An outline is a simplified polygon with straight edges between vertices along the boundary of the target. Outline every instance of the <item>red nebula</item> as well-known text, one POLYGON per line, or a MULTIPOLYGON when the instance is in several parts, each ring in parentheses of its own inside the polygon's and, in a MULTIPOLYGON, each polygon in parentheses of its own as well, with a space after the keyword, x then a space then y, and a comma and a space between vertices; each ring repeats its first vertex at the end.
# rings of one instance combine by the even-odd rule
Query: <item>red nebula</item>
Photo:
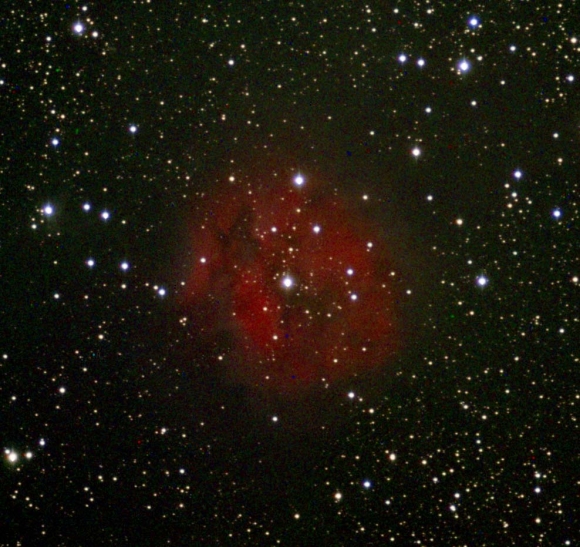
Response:
POLYGON ((193 220, 192 249, 193 262, 185 293, 185 304, 193 323, 193 331, 217 348, 220 363, 236 380, 248 385, 292 389, 331 382, 382 366, 394 355, 397 343, 395 274, 379 230, 346 200, 339 198, 337 190, 309 180, 299 185, 289 177, 284 180, 272 175, 271 180, 253 180, 245 184, 229 181, 214 192, 203 196, 193 220))

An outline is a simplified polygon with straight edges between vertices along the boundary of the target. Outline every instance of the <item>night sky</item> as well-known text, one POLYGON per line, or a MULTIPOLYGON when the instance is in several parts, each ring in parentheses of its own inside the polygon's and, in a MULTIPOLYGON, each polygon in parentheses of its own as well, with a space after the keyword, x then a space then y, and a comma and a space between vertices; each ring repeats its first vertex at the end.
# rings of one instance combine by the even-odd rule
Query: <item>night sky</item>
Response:
POLYGON ((0 546, 241 545, 580 546, 579 376, 580 266, 579 198, 580 100, 580 3, 532 2, 255 2, 120 0, 103 2, 28 2, 1 9, 0 124, 0 546))

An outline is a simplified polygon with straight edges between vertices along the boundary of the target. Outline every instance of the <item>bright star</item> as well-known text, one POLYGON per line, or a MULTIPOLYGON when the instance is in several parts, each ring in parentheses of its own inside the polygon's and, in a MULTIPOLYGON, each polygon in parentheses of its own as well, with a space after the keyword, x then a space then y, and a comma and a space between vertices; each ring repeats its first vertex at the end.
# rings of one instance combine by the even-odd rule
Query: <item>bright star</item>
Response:
POLYGON ((464 59, 459 64, 459 70, 462 72, 466 72, 470 69, 470 65, 468 61, 464 59))

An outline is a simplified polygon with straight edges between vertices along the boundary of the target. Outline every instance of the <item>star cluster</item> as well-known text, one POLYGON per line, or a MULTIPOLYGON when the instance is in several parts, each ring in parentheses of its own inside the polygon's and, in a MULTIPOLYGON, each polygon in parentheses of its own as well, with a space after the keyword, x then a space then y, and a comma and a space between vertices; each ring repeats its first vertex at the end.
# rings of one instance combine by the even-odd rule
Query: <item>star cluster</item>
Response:
POLYGON ((397 272, 389 268, 390 258, 380 241, 372 241, 380 232, 363 218, 328 185, 313 190, 301 174, 293 178, 294 189, 289 182, 277 181, 275 172, 260 183, 254 178, 246 185, 240 185, 232 175, 227 185, 205 197, 205 210, 192 216, 201 219, 192 238, 193 266, 185 292, 193 329, 198 332, 212 332, 230 327, 238 344, 227 350, 239 377, 256 385, 276 384, 299 389, 303 383, 326 382, 385 364, 388 356, 393 356, 398 341, 396 324, 397 272))

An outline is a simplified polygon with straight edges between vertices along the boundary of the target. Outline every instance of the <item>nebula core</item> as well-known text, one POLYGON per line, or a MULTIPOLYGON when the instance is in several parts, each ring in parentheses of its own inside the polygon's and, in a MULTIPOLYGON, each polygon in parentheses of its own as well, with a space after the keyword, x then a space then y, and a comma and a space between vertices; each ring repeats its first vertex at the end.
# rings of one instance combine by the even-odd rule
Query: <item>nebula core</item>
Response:
POLYGON ((193 217, 191 248, 193 260, 186 285, 185 302, 195 333, 212 345, 218 356, 218 365, 243 384, 260 387, 273 386, 287 390, 304 388, 321 382, 326 384, 389 364, 398 346, 396 298, 397 277, 379 229, 349 199, 341 198, 336 188, 297 174, 267 176, 247 183, 229 180, 197 202, 193 217))

